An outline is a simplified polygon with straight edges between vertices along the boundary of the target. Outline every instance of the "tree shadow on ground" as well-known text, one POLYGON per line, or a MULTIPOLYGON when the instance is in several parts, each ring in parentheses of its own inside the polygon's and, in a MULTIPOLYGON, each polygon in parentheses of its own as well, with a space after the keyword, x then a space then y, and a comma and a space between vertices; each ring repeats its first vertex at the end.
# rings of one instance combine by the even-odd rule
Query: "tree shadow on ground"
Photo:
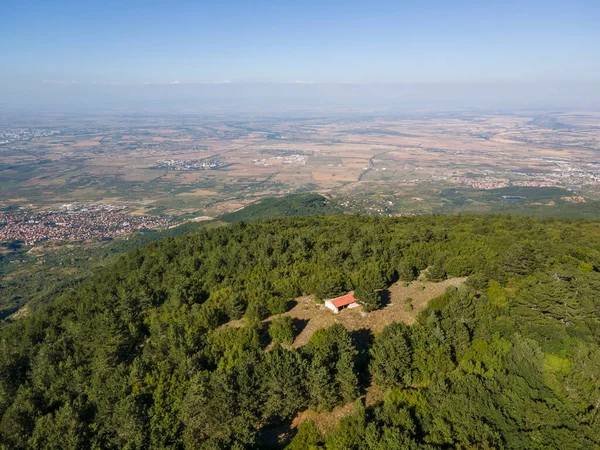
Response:
POLYGON ((391 293, 388 288, 383 290, 379 291, 380 301, 380 307, 384 307, 388 305, 391 301, 391 293))
POLYGON ((292 420, 290 419, 275 423, 269 424, 261 428, 258 432, 256 438, 256 448, 265 449, 283 449, 290 442, 294 435, 296 430, 291 428, 292 420))
POLYGON ((259 344, 263 350, 267 348, 272 342, 271 335, 270 337, 269 331, 272 321, 270 320, 263 323, 259 333, 259 344))
POLYGON ((298 302, 297 300, 291 300, 287 302, 286 307, 286 312, 290 311, 291 310, 296 306, 297 306, 298 302))
POLYGON ((306 319, 293 318, 294 335, 294 339, 299 335, 300 335, 309 322, 309 321, 310 320, 306 319))

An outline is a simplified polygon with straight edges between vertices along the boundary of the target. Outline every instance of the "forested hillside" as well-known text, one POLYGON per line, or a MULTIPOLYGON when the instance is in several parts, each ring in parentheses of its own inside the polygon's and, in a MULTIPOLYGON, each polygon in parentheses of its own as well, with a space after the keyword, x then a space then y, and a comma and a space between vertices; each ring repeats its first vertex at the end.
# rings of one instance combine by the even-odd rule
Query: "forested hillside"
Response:
POLYGON ((95 271, 111 262, 124 253, 162 239, 174 237, 193 232, 201 228, 219 226, 218 222, 189 222, 167 230, 140 232, 122 239, 51 246, 44 250, 23 246, 19 243, 14 242, 0 245, 0 249, 10 247, 10 251, 0 252, 0 328, 4 320, 24 305, 31 309, 35 308, 38 302, 42 303, 85 278, 95 271))
POLYGON ((503 216, 432 216, 413 218, 381 218, 358 216, 310 216, 231 225, 154 243, 130 253, 26 317, 0 329, 0 446, 7 449, 42 448, 71 449, 103 448, 126 449, 262 448, 273 444, 269 437, 274 429, 287 431, 278 447, 345 449, 467 448, 596 448, 600 442, 600 223, 503 216), (297 330, 290 320, 275 317, 268 326, 261 319, 287 311, 298 296, 312 294, 321 299, 354 290, 366 311, 385 306, 380 290, 398 279, 409 282, 421 273, 432 281, 467 275, 467 282, 432 301, 413 326, 393 322, 378 334, 348 331, 339 324, 318 331, 298 350, 287 345, 297 330), (324 435, 316 424, 307 420, 297 429, 291 428, 292 419, 305 410, 325 411, 355 401, 353 413, 324 435), (364 404, 366 389, 383 391, 380 403, 364 404), (223 326, 234 319, 237 326, 223 326))
POLYGON ((294 216, 337 214, 343 213, 344 209, 334 202, 321 195, 313 193, 302 193, 300 194, 293 194, 282 197, 270 197, 258 201, 237 211, 221 216, 220 220, 227 222, 252 221, 294 216))

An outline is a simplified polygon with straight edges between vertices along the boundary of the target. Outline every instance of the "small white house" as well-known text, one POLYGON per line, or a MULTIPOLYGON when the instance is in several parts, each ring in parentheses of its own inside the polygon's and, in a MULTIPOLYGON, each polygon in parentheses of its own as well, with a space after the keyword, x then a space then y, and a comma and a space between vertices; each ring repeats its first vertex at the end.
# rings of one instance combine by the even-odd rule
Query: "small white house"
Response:
POLYGON ((340 310, 345 307, 352 308, 358 306, 357 299, 354 297, 353 292, 351 292, 343 296, 332 299, 329 299, 324 302, 326 307, 333 311, 336 315, 340 310))

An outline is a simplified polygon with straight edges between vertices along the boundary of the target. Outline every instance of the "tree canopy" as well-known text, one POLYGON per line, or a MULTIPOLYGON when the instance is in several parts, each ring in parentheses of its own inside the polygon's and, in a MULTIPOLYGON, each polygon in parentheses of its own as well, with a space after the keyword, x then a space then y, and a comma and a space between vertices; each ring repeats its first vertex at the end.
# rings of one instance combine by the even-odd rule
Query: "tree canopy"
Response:
POLYGON ((153 243, 131 253, 16 322, 0 327, 0 448, 117 448, 121 449, 264 448, 269 427, 287 428, 289 448, 389 449, 396 448, 592 448, 600 446, 600 229, 598 222, 503 216, 465 216, 398 218, 311 216, 236 224, 153 243), (272 340, 290 344, 288 321, 279 317, 297 296, 355 292, 365 298, 399 279, 411 279, 421 271, 434 279, 466 275, 468 281, 430 302, 414 325, 390 324, 376 336, 368 330, 348 331, 340 324, 316 331, 300 349, 268 342, 265 318, 271 315, 272 340), (308 421, 297 430, 289 428, 292 420, 304 410, 328 411, 342 404, 351 404, 354 412, 325 434, 308 421), (362 400, 368 388, 381 390, 381 401, 365 406, 362 400))

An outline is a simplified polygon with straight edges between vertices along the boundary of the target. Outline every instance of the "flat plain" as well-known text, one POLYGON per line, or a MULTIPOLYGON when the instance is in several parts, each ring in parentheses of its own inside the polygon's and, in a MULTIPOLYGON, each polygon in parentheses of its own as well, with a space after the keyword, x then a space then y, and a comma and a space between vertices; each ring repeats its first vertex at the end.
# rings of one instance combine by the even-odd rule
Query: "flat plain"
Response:
POLYGON ((442 212, 490 210, 489 203, 497 202, 499 211, 508 203, 512 209, 518 200, 530 200, 532 207, 552 209, 559 203, 584 203, 598 198, 600 174, 600 113, 591 111, 546 112, 525 111, 508 113, 486 112, 414 113, 379 115, 284 117, 251 118, 223 116, 145 114, 141 115, 51 116, 39 120, 3 118, 2 129, 13 130, 39 128, 53 131, 45 136, 5 142, 0 148, 0 208, 23 207, 35 210, 54 210, 67 202, 123 204, 129 213, 163 215, 184 219, 199 216, 216 217, 239 209, 261 198, 311 190, 337 199, 350 209, 368 213, 400 215, 442 212))

